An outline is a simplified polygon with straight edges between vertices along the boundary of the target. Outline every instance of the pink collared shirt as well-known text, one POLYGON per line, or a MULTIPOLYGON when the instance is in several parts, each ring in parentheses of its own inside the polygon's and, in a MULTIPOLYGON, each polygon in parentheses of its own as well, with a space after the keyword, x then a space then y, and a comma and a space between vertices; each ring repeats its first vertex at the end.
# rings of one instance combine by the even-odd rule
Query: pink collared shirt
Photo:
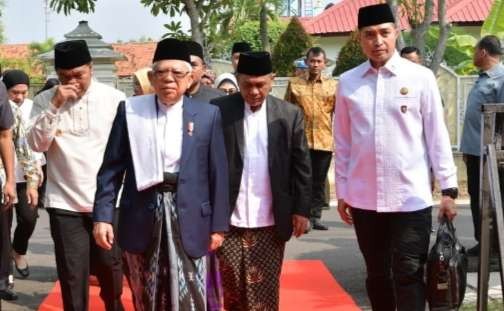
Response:
POLYGON ((231 217, 231 225, 244 228, 255 228, 271 226, 275 224, 273 215, 272 204, 272 197, 268 161, 268 134, 267 113, 266 100, 262 105, 260 109, 255 112, 251 111, 248 104, 245 104, 244 118, 243 122, 244 130, 244 150, 243 169, 240 188, 235 208, 231 217))
POLYGON ((337 101, 333 125, 335 145, 335 172, 337 196, 353 207, 381 212, 402 212, 420 210, 433 204, 430 183, 430 171, 431 167, 442 189, 457 187, 457 177, 448 132, 445 125, 441 100, 435 77, 429 69, 406 60, 396 53, 385 65, 377 70, 368 61, 342 75, 336 97, 337 101))

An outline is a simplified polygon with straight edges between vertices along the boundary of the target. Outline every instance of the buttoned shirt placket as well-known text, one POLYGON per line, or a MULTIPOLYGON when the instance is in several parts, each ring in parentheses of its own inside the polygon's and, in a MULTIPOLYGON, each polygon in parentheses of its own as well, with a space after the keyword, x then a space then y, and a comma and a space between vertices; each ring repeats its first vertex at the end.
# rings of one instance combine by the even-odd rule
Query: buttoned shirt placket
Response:
POLYGON ((375 133, 374 131, 375 141, 376 176, 377 198, 377 211, 381 211, 385 204, 386 199, 385 196, 385 160, 384 158, 385 138, 383 134, 386 130, 384 116, 385 118, 385 77, 385 73, 383 66, 376 71, 372 69, 376 77, 376 86, 375 109, 375 133))

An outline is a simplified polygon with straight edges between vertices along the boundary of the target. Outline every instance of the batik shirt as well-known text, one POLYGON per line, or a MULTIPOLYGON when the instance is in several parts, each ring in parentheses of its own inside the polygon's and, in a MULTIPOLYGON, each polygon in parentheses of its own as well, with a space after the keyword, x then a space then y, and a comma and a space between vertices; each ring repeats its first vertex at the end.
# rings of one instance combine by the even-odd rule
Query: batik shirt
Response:
MULTIPOLYGON (((14 124, 12 128, 12 133, 15 152, 15 166, 21 166, 24 175, 24 179, 27 183, 28 187, 34 188, 38 188, 38 183, 40 179, 37 168, 38 161, 33 152, 28 144, 26 136, 26 128, 21 111, 17 105, 10 100, 10 104, 14 117, 14 124)), ((5 170, 2 163, 1 166, 1 176, 2 180, 6 180, 5 170)))
POLYGON ((311 81, 306 77, 297 77, 290 80, 285 98, 285 100, 297 105, 303 110, 305 125, 305 132, 309 148, 314 150, 333 151, 332 122, 332 117, 335 107, 335 95, 337 86, 337 82, 333 78, 323 77, 315 81, 311 81))

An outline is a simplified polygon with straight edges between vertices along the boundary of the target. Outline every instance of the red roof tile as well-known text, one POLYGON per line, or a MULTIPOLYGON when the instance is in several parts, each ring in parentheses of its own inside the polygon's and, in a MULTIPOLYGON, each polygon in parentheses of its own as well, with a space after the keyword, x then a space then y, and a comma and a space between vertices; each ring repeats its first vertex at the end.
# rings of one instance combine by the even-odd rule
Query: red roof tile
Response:
POLYGON ((117 52, 123 54, 126 58, 126 60, 118 61, 116 63, 117 70, 116 75, 119 77, 126 77, 131 75, 137 70, 144 67, 150 66, 152 63, 152 59, 154 52, 156 44, 155 42, 146 42, 144 43, 132 43, 112 44, 113 49, 117 52))
MULTIPOLYGON (((154 42, 146 42, 144 43, 131 43, 111 44, 114 50, 123 54, 126 58, 125 60, 117 61, 116 64, 117 70, 116 75, 119 77, 126 77, 131 75, 138 69, 151 65, 153 55, 156 43, 154 42)), ((30 58, 31 54, 28 44, 0 44, 0 58, 13 60, 30 58)))
MULTIPOLYGON (((383 2, 379 0, 343 0, 313 18, 302 20, 302 23, 308 33, 314 35, 327 35, 344 34, 354 31, 357 27, 357 13, 359 8, 365 6, 383 2)), ((493 0, 447 0, 447 13, 448 21, 454 23, 482 23, 489 13, 493 0)), ((400 23, 402 28, 408 28, 409 24, 405 16, 402 14, 400 23)), ((433 21, 437 21, 437 1, 434 0, 434 8, 433 21)))
POLYGON ((0 58, 7 59, 24 59, 30 57, 31 53, 30 49, 28 44, 3 44, 1 45, 0 46, 0 58))

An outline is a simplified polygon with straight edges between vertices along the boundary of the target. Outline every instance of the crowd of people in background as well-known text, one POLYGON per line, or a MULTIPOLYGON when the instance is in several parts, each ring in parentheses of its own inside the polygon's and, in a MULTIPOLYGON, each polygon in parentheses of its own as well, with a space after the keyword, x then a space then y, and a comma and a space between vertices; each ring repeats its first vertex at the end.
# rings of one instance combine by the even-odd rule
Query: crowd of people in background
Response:
MULTIPOLYGON (((321 219, 323 209, 328 205, 327 178, 333 160, 339 215, 344 222, 354 226, 367 269, 366 287, 373 310, 425 310, 424 270, 432 225, 433 183, 435 179, 441 189, 439 216, 453 219, 457 213, 455 201, 458 195, 457 175, 445 122, 442 102, 436 79, 415 46, 396 51, 397 27, 388 4, 361 7, 358 16, 359 41, 368 61, 342 74, 338 80, 324 75, 328 55, 321 47, 312 47, 293 66, 296 75, 289 81, 284 100, 270 95, 274 76, 269 52, 253 51, 247 42, 234 43, 231 53, 232 72, 216 76, 206 63, 202 46, 196 42, 165 39, 157 43, 151 66, 134 72, 132 97, 93 78, 93 63, 85 40, 69 40, 54 45, 56 79, 49 79, 32 101, 28 97, 30 80, 27 74, 14 68, 3 72, 0 87, 0 156, 2 160, 3 206, 0 212, 0 299, 13 300, 18 298, 14 290, 12 265, 21 279, 30 277, 28 249, 41 207, 48 212, 64 310, 88 310, 89 276, 97 277, 106 310, 122 310, 123 275, 131 288, 135 310, 279 310, 279 282, 286 241, 314 230, 329 230, 321 219), (17 225, 11 235, 14 211, 17 225)), ((469 95, 461 145, 467 170, 475 237, 479 242, 480 108, 483 103, 504 102, 504 68, 500 61, 502 50, 499 39, 486 35, 477 45, 473 63, 482 71, 469 95)), ((468 251, 472 255, 479 256, 479 243, 468 251)))

